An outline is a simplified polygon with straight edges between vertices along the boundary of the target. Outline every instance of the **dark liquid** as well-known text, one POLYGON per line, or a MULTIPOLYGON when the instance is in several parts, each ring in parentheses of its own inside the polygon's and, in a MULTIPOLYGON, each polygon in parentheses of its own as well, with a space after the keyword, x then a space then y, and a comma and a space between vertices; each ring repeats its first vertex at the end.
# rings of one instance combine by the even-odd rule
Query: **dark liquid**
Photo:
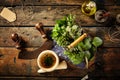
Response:
POLYGON ((45 54, 41 59, 41 66, 45 68, 50 68, 51 67, 56 63, 56 59, 54 55, 50 54, 45 54))

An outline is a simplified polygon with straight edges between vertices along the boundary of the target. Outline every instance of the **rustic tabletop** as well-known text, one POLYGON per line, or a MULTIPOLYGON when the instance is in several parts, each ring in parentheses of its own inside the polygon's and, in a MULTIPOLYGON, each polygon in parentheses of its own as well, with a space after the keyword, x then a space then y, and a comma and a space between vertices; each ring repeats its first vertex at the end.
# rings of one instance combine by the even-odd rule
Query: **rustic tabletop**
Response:
POLYGON ((120 12, 120 1, 118 0, 93 0, 96 2, 97 6, 97 10, 105 10, 109 12, 110 12, 110 18, 111 16, 110 22, 106 23, 99 23, 95 21, 94 16, 88 16, 82 13, 81 10, 81 6, 84 1, 82 0, 0 0, 0 13, 4 7, 5 7, 9 9, 17 15, 16 19, 14 22, 10 22, 0 16, 0 80, 7 79, 18 79, 42 80, 48 80, 46 79, 53 80, 59 80, 57 79, 63 80, 67 79, 65 80, 77 79, 79 80, 88 74, 88 80, 115 80, 119 79, 120 73, 120 66, 119 62, 120 58, 120 37, 120 26, 118 23, 117 25, 116 17, 120 12), (93 36, 97 36, 102 38, 104 42, 102 46, 98 48, 95 59, 97 62, 89 67, 89 69, 84 68, 80 68, 68 62, 67 61, 68 68, 65 70, 58 70, 51 72, 41 74, 36 72, 39 68, 36 61, 36 58, 32 59, 27 59, 23 57, 27 54, 22 54, 22 58, 20 57, 19 56, 21 51, 24 50, 31 51, 41 47, 44 42, 43 37, 42 39, 41 35, 38 30, 34 27, 36 23, 41 22, 44 24, 45 31, 50 30, 54 27, 54 26, 56 19, 60 19, 64 16, 69 15, 67 14, 71 14, 76 15, 76 21, 83 29, 87 30, 88 34, 90 34, 93 36), (11 35, 12 33, 16 33, 22 37, 25 40, 26 44, 25 48, 21 50, 22 49, 17 49, 15 46, 15 42, 11 39, 11 35))

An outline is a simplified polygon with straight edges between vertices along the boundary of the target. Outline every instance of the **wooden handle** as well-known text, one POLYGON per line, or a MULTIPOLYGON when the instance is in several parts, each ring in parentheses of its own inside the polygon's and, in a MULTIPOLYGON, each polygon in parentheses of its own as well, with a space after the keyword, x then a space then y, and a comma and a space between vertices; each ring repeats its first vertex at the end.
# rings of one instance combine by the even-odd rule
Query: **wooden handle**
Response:
POLYGON ((110 15, 110 12, 107 12, 103 14, 103 17, 106 17, 110 15))
POLYGON ((103 18, 107 17, 111 14, 108 12, 107 12, 103 14, 102 15, 99 19, 100 20, 103 18))
POLYGON ((41 33, 42 37, 42 38, 46 38, 46 36, 45 32, 43 28, 43 24, 40 22, 35 25, 35 26, 37 30, 41 33))
POLYGON ((69 49, 74 47, 75 46, 86 37, 87 37, 87 34, 85 33, 77 39, 69 45, 68 46, 69 49))
POLYGON ((15 42, 19 40, 19 37, 17 33, 13 33, 11 36, 11 39, 15 42))
POLYGON ((11 39, 15 42, 15 46, 18 50, 19 49, 23 46, 22 43, 23 42, 24 42, 21 36, 20 35, 19 37, 17 33, 14 33, 11 35, 11 39))

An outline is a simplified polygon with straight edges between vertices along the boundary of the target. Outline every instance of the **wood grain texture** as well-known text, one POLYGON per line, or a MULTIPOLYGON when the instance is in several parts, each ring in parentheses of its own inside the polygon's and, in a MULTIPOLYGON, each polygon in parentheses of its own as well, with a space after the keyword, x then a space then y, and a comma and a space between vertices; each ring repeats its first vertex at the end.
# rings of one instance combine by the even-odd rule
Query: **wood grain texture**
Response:
MULTIPOLYGON (((80 78, 84 76, 89 72, 91 74, 95 74, 91 76, 97 77, 97 76, 101 77, 105 77, 103 75, 110 77, 111 76, 120 76, 119 74, 113 74, 113 72, 114 70, 114 73, 118 73, 119 70, 120 72, 120 67, 118 66, 120 66, 119 62, 120 58, 119 59, 120 55, 120 48, 100 48, 97 53, 95 60, 98 63, 93 65, 95 66, 89 67, 88 71, 87 69, 78 68, 77 66, 76 66, 68 62, 67 65, 68 63, 68 68, 65 70, 58 70, 51 72, 42 74, 38 74, 37 71, 40 68, 37 65, 36 59, 28 59, 30 60, 23 59, 19 59, 18 56, 20 51, 14 48, 0 48, 0 76, 4 76, 5 78, 5 76, 12 77, 16 76, 16 78, 22 76, 20 77, 24 76, 39 77, 44 77, 42 76, 49 77, 77 77, 75 78, 79 77, 80 78)), ((34 48, 29 48, 26 50, 34 50, 34 48)))
MULTIPOLYGON (((104 24, 97 23, 94 18, 94 16, 89 17, 89 16, 84 15, 81 11, 81 4, 85 1, 83 0, 0 0, 0 12, 4 7, 8 7, 11 10, 17 14, 17 19, 16 21, 11 23, 7 21, 0 16, 0 80, 12 80, 16 79, 23 80, 41 80, 39 79, 46 80, 79 80, 84 76, 87 74, 89 75, 89 79, 92 80, 117 80, 118 77, 119 79, 120 73, 120 63, 119 65, 120 57, 120 42, 112 41, 110 36, 107 31, 111 29, 111 34, 112 34, 117 31, 114 29, 115 25, 114 24, 116 15, 120 13, 120 0, 95 0, 97 5, 97 9, 104 9, 110 12, 110 14, 112 18, 111 22, 104 24), (39 22, 43 22, 44 25, 46 30, 49 28, 51 30, 53 27, 57 19, 61 19, 62 17, 67 15, 70 14, 70 13, 76 15, 76 21, 78 25, 83 26, 83 29, 91 36, 98 36, 102 38, 104 43, 103 44, 98 50, 95 56, 95 64, 94 64, 87 69, 82 69, 72 64, 68 61, 67 60, 68 68, 69 69, 63 70, 58 70, 51 72, 42 74, 38 74, 37 71, 39 68, 37 65, 36 58, 34 59, 22 59, 19 57, 21 50, 14 48, 15 44, 10 38, 11 34, 15 32, 16 33, 22 37, 27 43, 25 50, 30 51, 32 51, 36 49, 41 46, 44 42, 42 38, 40 33, 34 28, 34 25, 39 22)), ((21 57, 25 57, 26 53, 21 57)))
POLYGON ((17 80, 15 79, 24 80, 49 80, 47 79, 52 80, 80 80, 82 78, 78 77, 64 77, 66 78, 58 77, 29 77, 31 76, 27 77, 8 77, 10 76, 6 77, 8 76, 0 78, 2 80, 9 80, 7 79, 12 80, 17 80))
MULTIPOLYGON (((0 16, 0 24, 1 28, 3 26, 9 26, 7 25, 11 26, 9 25, 14 26, 34 26, 38 21, 39 23, 39 21, 44 23, 45 26, 54 26, 56 20, 60 19, 69 14, 77 15, 76 16, 76 21, 79 25, 86 26, 108 26, 106 22, 106 24, 101 24, 95 21, 94 16, 89 17, 89 16, 84 15, 81 11, 81 6, 23 6, 25 7, 19 6, 15 6, 17 7, 11 7, 10 10, 11 10, 17 14, 17 19, 16 21, 11 23, 4 19, 0 16)), ((109 7, 104 8, 110 12, 111 16, 115 18, 118 13, 119 15, 120 11, 120 7, 119 6, 115 7, 117 6, 107 6, 109 7)), ((1 11, 3 7, 0 7, 0 9, 1 11)))
POLYGON ((96 69, 91 73, 90 74, 91 78, 94 79, 94 78, 98 80, 98 79, 103 80, 114 80, 119 79, 120 73, 119 75, 120 69, 119 65, 120 66, 119 62, 120 52, 120 48, 111 48, 105 49, 101 48, 100 50, 99 48, 99 54, 97 54, 97 59, 96 60, 100 63, 95 65, 97 66, 96 69))
MULTIPOLYGON (((36 30, 35 27, 0 27, 0 34, 1 32, 0 37, 0 46, 3 47, 15 47, 15 41, 14 43, 10 37, 13 32, 18 33, 19 36, 23 36, 22 37, 26 42, 26 47, 39 47, 44 43, 44 39, 42 38, 40 33, 38 33, 40 32, 36 30), (7 29, 7 33, 6 31, 7 29)), ((83 27, 83 28, 86 32, 87 33, 92 37, 96 36, 100 37, 103 41, 103 47, 120 47, 120 46, 119 42, 111 41, 110 37, 108 33, 109 26, 108 28, 104 27, 83 27)), ((45 30, 49 30, 48 29, 50 30, 54 27, 45 27, 45 30)), ((116 31, 111 32, 113 33, 116 31)), ((46 31, 47 33, 49 32, 47 31, 46 31)))
POLYGON ((63 16, 65 16, 69 14, 73 14, 76 15, 77 21, 83 23, 81 24, 86 24, 86 20, 88 25, 93 24, 94 26, 95 22, 95 21, 89 17, 82 14, 80 8, 82 7, 78 6, 33 6, 35 7, 31 6, 27 6, 23 8, 21 6, 17 6, 17 7, 12 8, 17 15, 17 20, 15 22, 11 23, 10 23, 4 19, 2 18, 0 18, 0 23, 1 27, 2 25, 4 26, 11 25, 15 26, 13 25, 18 25, 19 27, 19 25, 23 26, 25 25, 29 26, 32 25, 32 26, 36 24, 36 23, 40 21, 44 23, 45 26, 53 26, 55 24, 55 20, 63 18, 63 16))
POLYGON ((1 42, 0 40, 0 46, 15 46, 15 42, 12 41, 11 36, 12 33, 16 33, 20 36, 22 36, 22 37, 26 42, 27 40, 27 45, 32 46, 41 46, 43 42, 43 40, 40 33, 38 33, 40 32, 36 30, 35 27, 10 27, 12 28, 8 27, 10 28, 6 27, 2 27, 1 29, 0 27, 0 31, 1 35, 0 33, 0 38, 1 42))
MULTIPOLYGON (((5 1, 0 1, 0 5, 8 6, 12 6, 21 5, 19 6, 24 5, 32 5, 30 4, 35 5, 40 5, 38 6, 43 5, 80 5, 85 1, 81 0, 33 0, 35 1, 31 0, 3 0, 5 1)), ((110 5, 114 5, 120 2, 117 0, 94 0, 95 2, 99 4, 110 5)))
MULTIPOLYGON (((69 76, 67 77, 74 76, 79 76, 77 77, 84 76, 86 74, 86 70, 82 69, 78 69, 75 65, 69 64, 68 64, 69 66, 67 70, 58 70, 48 73, 42 74, 38 74, 37 71, 39 68, 37 65, 36 59, 31 59, 27 60, 23 59, 19 59, 18 56, 20 51, 14 48, 0 48, 0 53, 2 56, 0 58, 0 68, 1 66, 0 71, 0 76, 42 76, 40 77, 45 76, 47 77, 48 76, 60 77, 58 76, 67 76, 65 77, 69 76), (81 72, 81 74, 78 74, 78 72, 81 72), (56 74, 57 72, 57 76, 56 74)), ((28 50, 33 50, 33 48, 29 48, 28 50)))

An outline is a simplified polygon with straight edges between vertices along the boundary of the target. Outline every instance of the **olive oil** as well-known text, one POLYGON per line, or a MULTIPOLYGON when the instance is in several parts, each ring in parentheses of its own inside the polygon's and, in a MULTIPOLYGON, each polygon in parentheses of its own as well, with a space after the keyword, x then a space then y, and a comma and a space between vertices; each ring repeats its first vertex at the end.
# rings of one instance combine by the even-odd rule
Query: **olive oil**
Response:
POLYGON ((81 10, 83 14, 84 13, 86 15, 90 16, 94 14, 95 14, 96 10, 96 3, 93 1, 88 1, 90 0, 86 1, 82 4, 81 10))

